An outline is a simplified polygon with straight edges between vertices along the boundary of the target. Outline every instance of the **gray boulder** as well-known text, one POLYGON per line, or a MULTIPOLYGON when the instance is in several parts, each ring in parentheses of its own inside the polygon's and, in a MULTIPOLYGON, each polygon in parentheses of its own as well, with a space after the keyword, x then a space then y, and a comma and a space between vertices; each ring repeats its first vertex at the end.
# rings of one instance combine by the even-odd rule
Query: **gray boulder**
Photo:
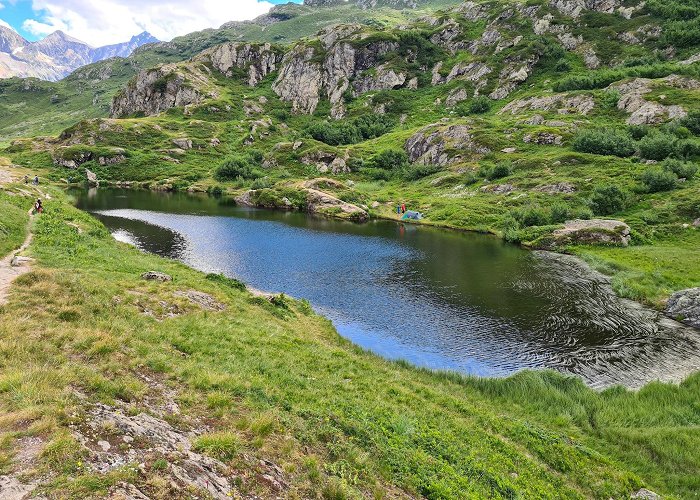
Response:
POLYGON ((149 271, 142 274, 140 278, 150 281, 154 281, 167 282, 172 281, 172 277, 169 275, 161 272, 155 271, 149 271))
POLYGON ((665 311, 667 315, 684 323, 696 328, 700 328, 700 287, 684 290, 674 293, 668 301, 665 311))

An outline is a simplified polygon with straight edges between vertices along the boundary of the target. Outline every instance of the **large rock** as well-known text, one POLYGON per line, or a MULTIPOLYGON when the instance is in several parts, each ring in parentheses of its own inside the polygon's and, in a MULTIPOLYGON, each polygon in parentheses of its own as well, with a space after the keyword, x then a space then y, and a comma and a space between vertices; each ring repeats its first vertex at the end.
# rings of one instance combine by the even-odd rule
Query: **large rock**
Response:
POLYGON ((94 187, 100 186, 99 185, 99 183, 98 176, 93 172, 88 169, 86 169, 86 175, 89 186, 94 187))
POLYGON ((555 94, 551 95, 538 96, 511 101, 498 112, 503 113, 509 112, 514 115, 528 110, 537 111, 549 111, 556 110, 561 114, 575 113, 583 115, 587 115, 594 108, 595 104, 593 97, 586 95, 582 95, 570 96, 566 94, 555 94))
POLYGON ((563 14, 575 18, 579 17, 583 10, 590 10, 605 13, 613 13, 623 4, 622 0, 551 0, 549 5, 558 10, 563 14))
POLYGON ((345 115, 344 94, 351 86, 355 95, 372 91, 392 89, 405 85, 408 80, 407 75, 388 66, 379 64, 383 56, 399 47, 394 41, 380 40, 358 46, 354 44, 360 36, 357 25, 335 25, 324 30, 320 36, 324 50, 299 44, 286 54, 282 62, 279 75, 272 88, 282 100, 292 103, 292 109, 296 112, 310 114, 314 112, 322 96, 327 96, 331 103, 331 117, 341 118, 345 115))
POLYGON ((544 238, 536 245, 541 248, 554 248, 574 244, 598 244, 618 246, 628 246, 631 239, 630 228, 626 223, 616 220, 593 219, 589 220, 576 220, 566 221, 564 228, 556 230, 550 238, 544 238))
POLYGON ((470 132, 470 128, 466 125, 457 125, 445 126, 439 122, 423 128, 416 133, 406 141, 405 148, 411 162, 444 166, 462 160, 464 154, 488 154, 489 149, 477 143, 470 132))
POLYGON ((700 287, 684 290, 674 293, 668 301, 665 311, 667 315, 696 328, 700 328, 700 287))
POLYGON ((309 114, 314 112, 320 100, 322 84, 322 67, 316 57, 316 52, 314 48, 298 45, 285 55, 279 75, 273 86, 273 90, 281 99, 292 103, 292 109, 297 112, 309 114))
POLYGON ((274 48, 269 43, 263 44, 241 43, 226 43, 206 50, 194 58, 194 60, 208 63, 226 76, 231 77, 234 69, 247 71, 247 82, 250 87, 255 86, 265 77, 276 70, 282 59, 282 51, 274 48))
POLYGON ((147 115, 154 115, 174 107, 178 107, 201 103, 207 94, 205 89, 209 84, 209 79, 205 74, 192 68, 186 72, 182 71, 176 65, 165 65, 158 68, 140 71, 127 85, 123 90, 114 97, 111 108, 111 116, 116 118, 137 113, 143 113, 147 115))
MULTIPOLYGON (((627 81, 613 83, 606 89, 619 92, 620 96, 617 107, 622 111, 631 114, 626 123, 633 125, 650 124, 657 124, 669 119, 680 118, 686 116, 686 112, 680 105, 672 105, 668 106, 654 101, 647 101, 644 96, 652 91, 654 80, 643 78, 635 78, 627 81)), ((661 82, 673 87, 692 90, 700 89, 700 81, 675 75, 671 75, 660 80, 661 82)))

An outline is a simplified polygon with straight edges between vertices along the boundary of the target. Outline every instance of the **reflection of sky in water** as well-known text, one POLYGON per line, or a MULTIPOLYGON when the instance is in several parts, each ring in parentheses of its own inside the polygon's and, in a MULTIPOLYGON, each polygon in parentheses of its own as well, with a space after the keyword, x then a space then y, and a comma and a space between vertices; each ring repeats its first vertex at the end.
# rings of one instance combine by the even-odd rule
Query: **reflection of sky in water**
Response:
POLYGON ((700 367, 698 334, 672 322, 660 321, 656 313, 618 300, 603 283, 583 276, 576 266, 564 260, 543 259, 485 236, 462 234, 384 223, 360 226, 312 219, 304 216, 217 208, 219 215, 209 216, 160 212, 168 207, 158 198, 158 211, 126 209, 123 198, 114 203, 121 208, 109 210, 109 199, 97 197, 99 216, 118 238, 149 251, 179 259, 200 270, 236 276, 255 288, 275 291, 310 300, 316 310, 332 319, 341 334, 358 344, 386 357, 406 359, 418 365, 482 375, 504 375, 523 368, 547 367, 579 374, 597 386, 618 382, 637 385, 653 378, 674 379, 700 367))

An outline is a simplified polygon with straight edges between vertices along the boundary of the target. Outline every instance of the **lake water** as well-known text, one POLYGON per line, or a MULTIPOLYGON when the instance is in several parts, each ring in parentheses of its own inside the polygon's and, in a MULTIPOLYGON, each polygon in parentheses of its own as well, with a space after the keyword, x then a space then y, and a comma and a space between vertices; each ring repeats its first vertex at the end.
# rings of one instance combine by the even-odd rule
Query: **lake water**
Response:
POLYGON ((575 260, 526 251, 488 235, 463 233, 381 220, 360 224, 311 217, 306 214, 235 207, 230 202, 206 196, 108 189, 75 192, 78 206, 96 215, 119 240, 131 243, 145 251, 180 260, 205 272, 220 272, 248 283, 251 287, 308 299, 317 311, 331 319, 340 333, 357 344, 388 358, 407 360, 416 365, 486 376, 504 376, 525 368, 548 368, 579 375, 594 388, 620 383, 634 388, 654 379, 677 381, 700 368, 700 333, 614 295, 603 278, 584 270, 575 260))

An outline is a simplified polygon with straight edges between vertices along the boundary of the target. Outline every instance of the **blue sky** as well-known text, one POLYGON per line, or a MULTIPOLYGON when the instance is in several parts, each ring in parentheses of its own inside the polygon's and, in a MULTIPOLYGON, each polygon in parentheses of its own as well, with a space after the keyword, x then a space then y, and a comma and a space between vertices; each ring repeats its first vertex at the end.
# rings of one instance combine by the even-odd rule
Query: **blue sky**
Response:
MULTIPOLYGON (((290 0, 93 0, 0 0, 0 24, 9 25, 28 40, 37 40, 58 29, 94 46, 121 42, 142 31, 148 31, 163 40, 208 27, 217 27, 227 21, 251 19, 265 12, 274 4, 286 3, 290 0)), ((303 0, 292 0, 299 4, 303 0)))

